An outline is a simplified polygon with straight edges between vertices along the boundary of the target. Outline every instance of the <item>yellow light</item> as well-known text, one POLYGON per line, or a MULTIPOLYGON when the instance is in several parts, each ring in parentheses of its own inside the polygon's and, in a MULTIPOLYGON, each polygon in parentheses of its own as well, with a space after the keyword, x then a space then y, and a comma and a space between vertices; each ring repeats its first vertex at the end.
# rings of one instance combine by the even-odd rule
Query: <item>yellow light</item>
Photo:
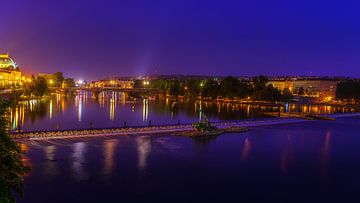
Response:
POLYGON ((23 80, 27 79, 23 76, 22 79, 23 80))
POLYGON ((53 84, 53 80, 50 80, 49 83, 52 84, 53 84))

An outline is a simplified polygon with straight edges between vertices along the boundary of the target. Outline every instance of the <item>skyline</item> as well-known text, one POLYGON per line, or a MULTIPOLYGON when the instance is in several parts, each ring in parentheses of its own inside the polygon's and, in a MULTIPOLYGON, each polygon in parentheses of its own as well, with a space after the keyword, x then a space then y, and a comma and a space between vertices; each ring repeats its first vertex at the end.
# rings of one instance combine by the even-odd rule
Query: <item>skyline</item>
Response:
POLYGON ((208 75, 296 75, 327 76, 345 76, 360 77, 360 61, 358 57, 360 40, 357 34, 360 30, 357 26, 360 16, 356 11, 357 5, 353 2, 338 4, 334 2, 316 2, 304 1, 300 3, 292 3, 284 1, 272 2, 261 1, 251 2, 220 2, 212 1, 205 4, 199 1, 159 1, 155 2, 139 1, 98 1, 91 3, 81 0, 74 3, 68 0, 57 3, 41 0, 29 2, 20 0, 1 3, 4 9, 0 22, 6 29, 0 30, 0 52, 9 52, 21 69, 28 73, 49 72, 61 71, 76 78, 91 80, 100 79, 113 75, 120 76, 161 74, 208 75))

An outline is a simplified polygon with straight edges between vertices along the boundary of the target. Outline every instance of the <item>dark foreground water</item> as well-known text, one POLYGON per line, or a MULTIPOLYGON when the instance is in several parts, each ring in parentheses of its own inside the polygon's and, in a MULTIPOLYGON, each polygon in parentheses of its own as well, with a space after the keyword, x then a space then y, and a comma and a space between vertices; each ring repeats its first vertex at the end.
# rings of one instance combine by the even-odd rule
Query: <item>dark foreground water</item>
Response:
POLYGON ((85 139, 58 140, 29 142, 21 144, 27 151, 27 163, 33 168, 25 181, 25 197, 17 202, 23 203, 56 202, 103 202, 107 203, 116 202, 357 202, 360 188, 360 118, 343 118, 336 121, 317 121, 286 125, 278 125, 252 128, 249 132, 242 134, 225 134, 213 139, 195 139, 170 136, 131 136, 85 139))

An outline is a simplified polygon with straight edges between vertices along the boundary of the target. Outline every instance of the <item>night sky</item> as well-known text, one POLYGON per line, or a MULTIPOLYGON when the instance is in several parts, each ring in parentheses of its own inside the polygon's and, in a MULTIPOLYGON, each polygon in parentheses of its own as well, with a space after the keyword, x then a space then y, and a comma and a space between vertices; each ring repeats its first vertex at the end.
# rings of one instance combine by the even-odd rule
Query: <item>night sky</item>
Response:
POLYGON ((63 71, 66 76, 91 80, 117 75, 174 74, 229 75, 310 75, 349 76, 360 77, 360 6, 350 1, 276 1, 266 0, 262 1, 250 0, 245 1, 177 0, 93 0, 1 0, 0 17, 0 52, 9 52, 21 68, 28 73, 63 71))

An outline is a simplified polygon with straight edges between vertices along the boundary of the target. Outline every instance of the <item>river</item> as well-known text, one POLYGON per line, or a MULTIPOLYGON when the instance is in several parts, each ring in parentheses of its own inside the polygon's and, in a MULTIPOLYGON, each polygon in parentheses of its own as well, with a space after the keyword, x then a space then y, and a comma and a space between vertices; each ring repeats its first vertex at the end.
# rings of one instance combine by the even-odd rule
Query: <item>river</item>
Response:
POLYGON ((239 202, 355 202, 360 186, 360 138, 358 133, 360 129, 360 116, 352 118, 340 118, 335 121, 311 121, 292 124, 254 127, 248 132, 240 134, 234 133, 226 134, 210 139, 195 139, 184 137, 175 137, 170 135, 128 136, 97 138, 66 139, 34 141, 25 141, 20 144, 26 152, 25 162, 33 169, 25 178, 25 196, 17 201, 21 203, 50 202, 54 203, 73 202, 239 202))
MULTIPOLYGON (((236 120, 248 118, 253 118, 264 117, 264 112, 275 111, 279 111, 279 107, 240 104, 236 103, 202 102, 180 101, 173 101, 169 99, 159 99, 155 100, 143 99, 134 100, 129 98, 126 93, 109 91, 101 93, 98 98, 91 97, 91 93, 86 91, 81 91, 77 94, 68 96, 57 94, 51 97, 37 100, 32 100, 20 102, 18 106, 12 109, 9 119, 11 130, 16 131, 22 130, 25 131, 48 130, 65 129, 82 129, 92 127, 97 128, 120 127, 124 126, 124 121, 129 126, 141 126, 148 125, 150 121, 152 125, 167 124, 188 123, 196 121, 199 119, 200 108, 211 121, 220 120, 236 120)), ((293 112, 336 113, 353 112, 355 109, 322 105, 289 104, 282 108, 281 111, 293 112)))

